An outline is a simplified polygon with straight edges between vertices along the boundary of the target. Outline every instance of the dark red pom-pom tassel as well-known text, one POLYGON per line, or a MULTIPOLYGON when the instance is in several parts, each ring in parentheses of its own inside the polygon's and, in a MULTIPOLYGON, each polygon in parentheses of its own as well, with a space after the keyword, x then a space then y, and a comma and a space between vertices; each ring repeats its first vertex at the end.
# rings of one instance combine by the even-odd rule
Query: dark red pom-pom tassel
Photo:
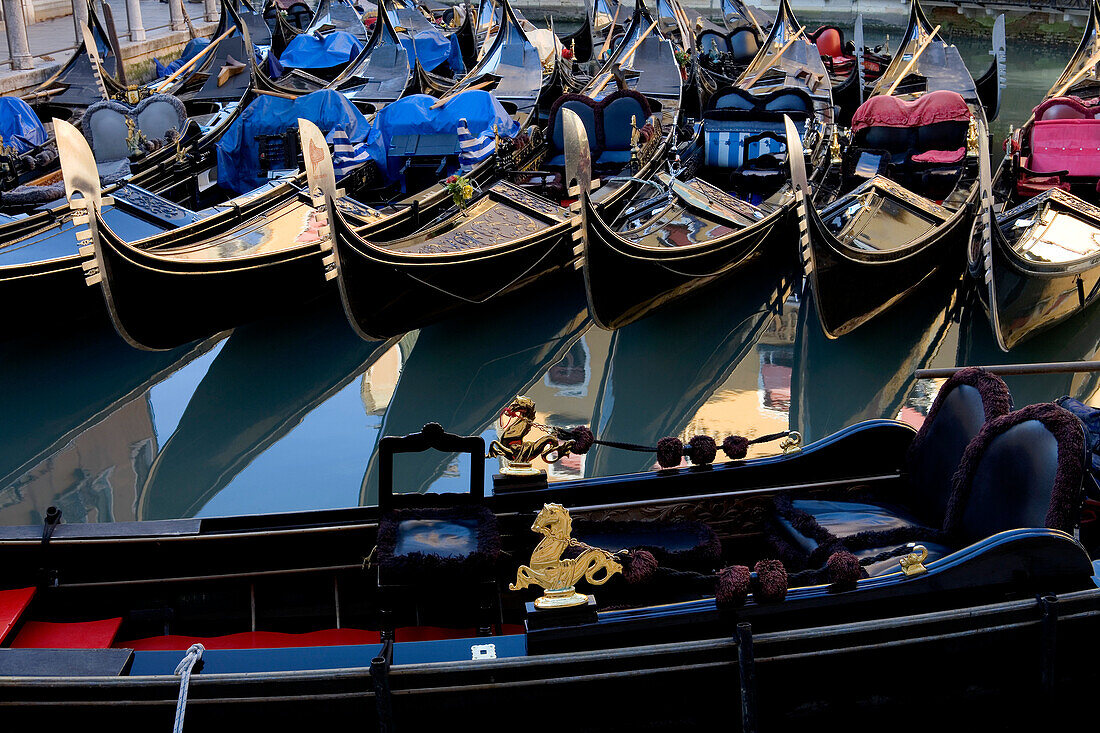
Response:
POLYGON ((683 455, 683 444, 678 438, 672 437, 665 437, 658 440, 656 453, 658 464, 663 468, 668 468, 678 466, 681 462, 683 455))
POLYGON ((724 439, 721 446, 724 453, 732 460, 738 460, 744 458, 747 454, 749 443, 748 439, 744 437, 735 435, 731 435, 724 439))
POLYGON ((757 562, 754 568, 756 576, 756 583, 753 591, 755 600, 761 603, 772 603, 784 600, 788 589, 788 575, 781 561, 777 560, 765 559, 757 562))
POLYGON ((690 440, 687 446, 684 447, 684 453, 694 465, 705 465, 713 463, 717 452, 717 447, 713 438, 705 435, 695 435, 690 440))
POLYGON ((858 560, 851 552, 842 550, 834 553, 827 560, 825 566, 825 576, 829 583, 836 588, 848 588, 854 586, 863 573, 858 560))
POLYGON ((593 445, 595 440, 593 433, 587 426, 582 425, 575 427, 564 433, 564 437, 574 441, 574 445, 570 448, 570 452, 579 455, 583 455, 587 453, 593 445))
POLYGON ((733 607, 742 605, 750 592, 751 572, 746 566, 737 565, 724 568, 719 571, 716 589, 716 602, 719 607, 733 607))
POLYGON ((646 582, 651 579, 658 567, 658 562, 652 553, 646 550, 635 550, 629 552, 621 558, 623 579, 629 584, 638 584, 646 582))

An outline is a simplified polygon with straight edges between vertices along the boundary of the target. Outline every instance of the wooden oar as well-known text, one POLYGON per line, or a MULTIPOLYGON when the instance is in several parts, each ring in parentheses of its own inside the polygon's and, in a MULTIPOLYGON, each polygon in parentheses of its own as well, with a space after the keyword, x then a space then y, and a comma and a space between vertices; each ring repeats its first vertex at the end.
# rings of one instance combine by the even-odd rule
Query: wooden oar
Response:
POLYGON ((597 59, 608 51, 614 32, 622 5, 620 4, 616 6, 616 10, 612 22, 609 27, 608 33, 605 37, 604 45, 597 57, 597 59))
MULTIPOLYGON (((654 20, 647 29, 628 50, 626 53, 618 56, 620 61, 630 58, 630 57, 657 25, 658 20, 654 20)), ((613 73, 609 71, 606 76, 588 95, 594 99, 605 86, 610 82, 613 77, 613 73)))
POLYGON ((767 67, 760 70, 751 79, 738 85, 744 88, 749 88, 758 81, 760 77, 774 66, 774 62, 780 58, 791 46, 794 43, 804 34, 805 26, 801 26, 798 30, 780 49, 775 55, 772 60, 772 64, 767 67))
POLYGON ((941 27, 938 24, 929 35, 920 45, 907 64, 899 75, 885 92, 887 96, 892 95, 896 88, 907 75, 920 56, 938 33, 941 27))
POLYGON ((173 81, 186 71, 192 68, 205 55, 219 43, 237 30, 235 24, 198 53, 188 62, 175 71, 161 83, 155 86, 154 90, 158 92, 164 89, 173 81))
POLYGON ((460 93, 467 91, 481 89, 497 83, 498 79, 491 79, 453 92, 443 97, 428 109, 437 109, 443 106, 448 101, 460 93))
MULTIPOLYGON (((1035 363, 984 366, 978 367, 993 374, 1002 375, 1028 375, 1093 372, 1100 371, 1100 361, 1073 361, 1069 362, 1035 363)), ((914 372, 915 378, 920 379, 949 378, 961 370, 970 367, 962 366, 954 367, 930 369, 919 369, 914 372)))
POLYGON ((258 89, 254 89, 253 92, 259 95, 270 96, 293 100, 297 99, 297 96, 289 93, 271 91, 258 89))

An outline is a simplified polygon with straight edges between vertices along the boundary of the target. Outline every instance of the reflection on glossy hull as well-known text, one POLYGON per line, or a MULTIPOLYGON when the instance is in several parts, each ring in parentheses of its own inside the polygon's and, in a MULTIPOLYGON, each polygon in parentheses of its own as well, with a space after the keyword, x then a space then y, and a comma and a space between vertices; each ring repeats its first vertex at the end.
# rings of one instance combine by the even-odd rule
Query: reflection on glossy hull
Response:
MULTIPOLYGON (((714 289, 685 300, 615 332, 591 425, 595 434, 602 439, 652 445, 662 436, 679 435, 694 415, 755 344, 786 293, 789 280, 781 271, 754 265, 745 271, 740 288, 714 289)), ((614 475, 648 470, 654 466, 654 455, 595 446, 585 459, 586 476, 614 475)))
POLYGON ((255 458, 300 423, 304 416, 354 379, 394 343, 362 341, 350 328, 334 298, 311 306, 291 319, 257 322, 237 329, 225 343, 188 403, 175 431, 158 453, 138 502, 137 519, 150 520, 193 516, 255 458))
MULTIPOLYGON (((584 305, 584 294, 575 277, 553 278, 541 286, 498 300, 498 318, 456 319, 422 329, 403 370, 378 435, 403 435, 419 431, 427 422, 440 422, 447 431, 462 435, 478 435, 494 424, 501 411, 516 395, 524 392, 562 357, 590 324, 584 305)), ((395 492, 425 492, 450 464, 451 456, 429 453, 408 461, 394 461, 395 492)), ((375 504, 377 495, 377 458, 372 455, 363 482, 361 504, 375 504)))
MULTIPOLYGON (((958 348, 957 365, 985 365, 1088 360, 1100 359, 1100 319, 1093 310, 1080 313, 1020 344, 1007 353, 999 349, 988 318, 979 304, 972 304, 963 312, 958 348)), ((1004 377, 1017 407, 1042 402, 1048 402, 1066 394, 1096 404, 1100 372, 1077 374, 1048 374, 1004 377)))
POLYGON ((136 352, 119 339, 105 320, 100 317, 18 340, 9 340, 0 345, 0 382, 4 384, 5 398, 0 404, 0 490, 15 486, 29 470, 123 406, 133 401, 152 386, 216 344, 213 340, 156 353, 136 352))
POLYGON ((883 417, 896 419, 915 382, 913 371, 926 366, 942 345, 950 326, 948 315, 954 305, 958 282, 940 280, 916 291, 896 308, 843 339, 828 339, 818 324, 817 300, 812 294, 801 303, 792 374, 791 427, 801 433, 807 442, 814 441, 861 420, 883 417))

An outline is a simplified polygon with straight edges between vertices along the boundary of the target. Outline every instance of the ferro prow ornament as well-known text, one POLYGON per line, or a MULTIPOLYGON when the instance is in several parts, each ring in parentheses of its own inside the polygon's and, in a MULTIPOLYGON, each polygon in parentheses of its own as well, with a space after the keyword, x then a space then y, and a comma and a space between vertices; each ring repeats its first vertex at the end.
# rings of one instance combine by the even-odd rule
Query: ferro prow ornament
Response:
POLYGON ((548 463, 554 463, 567 455, 574 442, 570 440, 560 441, 550 433, 552 429, 535 422, 535 402, 526 396, 517 396, 502 413, 500 420, 502 426, 498 434, 499 438, 490 443, 487 457, 495 457, 504 458, 505 464, 501 470, 502 474, 517 476, 537 475, 541 471, 532 467, 532 461, 537 457, 548 463), (525 439, 533 427, 538 427, 548 434, 536 440, 530 441, 525 439))
POLYGON ((557 503, 547 503, 540 511, 531 527, 532 531, 544 536, 533 551, 528 565, 521 565, 517 570, 516 582, 508 587, 514 591, 537 585, 544 589, 544 594, 533 602, 537 609, 567 608, 586 604, 590 600, 588 595, 576 592, 574 585, 583 578, 593 585, 603 585, 616 573, 622 573, 622 566, 613 553, 584 544, 571 537, 571 518, 567 509, 557 503), (571 547, 581 549, 580 555, 574 558, 562 558, 563 554, 571 547))

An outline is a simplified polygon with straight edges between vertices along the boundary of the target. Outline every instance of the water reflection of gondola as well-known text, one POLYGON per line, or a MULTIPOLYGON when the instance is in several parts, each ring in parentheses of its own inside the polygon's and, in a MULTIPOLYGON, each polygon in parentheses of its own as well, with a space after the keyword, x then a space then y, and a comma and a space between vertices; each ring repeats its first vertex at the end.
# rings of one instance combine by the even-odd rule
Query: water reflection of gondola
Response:
MULTIPOLYGON (((509 401, 538 381, 564 355, 590 324, 580 283, 572 278, 554 278, 551 282, 501 299, 491 315, 481 313, 475 318, 455 319, 421 329, 416 345, 406 362, 378 435, 403 435, 418 431, 428 422, 440 422, 448 431, 461 435, 477 435, 491 427, 509 401)), ((394 487, 397 492, 425 492, 453 460, 448 454, 423 454, 412 460, 394 462, 394 487)), ((377 457, 372 455, 362 483, 361 503, 367 505, 377 503, 377 457)))
MULTIPOLYGON (((789 277, 760 263, 747 268, 737 287, 701 293, 614 332, 592 423, 593 432, 602 439, 653 446, 660 437, 678 434, 757 341, 786 292, 789 277)), ((653 454, 597 446, 586 456, 585 473, 589 476, 613 475, 648 470, 655 464, 653 454)))
MULTIPOLYGON (((1088 360, 1096 359, 1100 349, 1100 317, 1091 311, 1080 312, 1054 327, 1035 335, 1006 353, 998 347, 988 319, 980 304, 968 305, 963 312, 957 355, 957 365, 986 365, 1088 360)), ((1017 407, 1043 402, 1048 402, 1067 394, 1083 400, 1090 399, 1099 386, 1100 372, 1075 374, 1048 374, 1004 377, 1017 407)))
POLYGON ((192 517, 251 462, 303 420, 305 415, 341 389, 373 363, 394 342, 364 342, 351 329, 335 299, 324 299, 290 319, 273 319, 237 328, 214 360, 187 405, 177 427, 158 454, 138 500, 137 517, 141 520, 192 517))
POLYGON ((7 487, 32 467, 96 423, 214 345, 218 338, 158 353, 143 353, 130 348, 116 335, 104 316, 61 327, 41 330, 23 338, 4 341, 0 346, 0 381, 4 390, 4 398, 0 403, 0 488, 7 487))
POLYGON ((800 431, 807 442, 820 439, 860 420, 875 418, 896 418, 915 381, 913 371, 925 366, 940 348, 949 330, 948 313, 954 305, 957 281, 940 278, 927 283, 895 307, 855 331, 835 340, 827 338, 819 324, 816 304, 812 295, 803 301, 799 314, 793 373, 790 419, 792 429, 800 431))

